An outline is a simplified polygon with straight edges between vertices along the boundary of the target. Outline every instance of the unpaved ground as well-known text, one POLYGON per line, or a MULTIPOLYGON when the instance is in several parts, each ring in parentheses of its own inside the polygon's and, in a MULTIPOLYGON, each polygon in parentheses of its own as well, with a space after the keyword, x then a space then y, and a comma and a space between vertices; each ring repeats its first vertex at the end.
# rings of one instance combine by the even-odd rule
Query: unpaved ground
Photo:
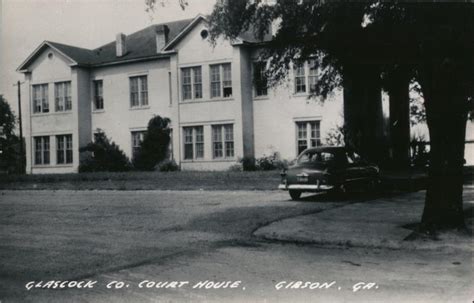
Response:
MULTIPOLYGON (((0 194, 0 301, 7 302, 135 302, 226 301, 244 302, 253 301, 378 302, 382 301, 402 302, 469 302, 468 297, 472 292, 472 256, 469 252, 451 251, 407 251, 361 248, 329 248, 263 241, 252 237, 253 231, 259 227, 280 219, 343 206, 356 200, 332 201, 325 197, 311 197, 300 202, 289 201, 286 193, 277 192, 131 191, 7 191, 0 194), (38 289, 27 291, 24 286, 28 281, 53 280, 89 280, 98 281, 93 289, 42 290, 38 289), (277 282, 294 280, 335 283, 331 288, 317 290, 275 289, 277 282), (189 281, 189 285, 178 289, 139 288, 139 283, 145 280, 156 281, 189 281), (238 288, 213 290, 191 288, 196 282, 207 281, 241 281, 238 288), (359 282, 375 282, 379 288, 355 292, 352 287, 359 282), (113 280, 125 282, 122 289, 109 289, 105 286, 113 280)), ((358 201, 366 199, 359 196, 358 201)))

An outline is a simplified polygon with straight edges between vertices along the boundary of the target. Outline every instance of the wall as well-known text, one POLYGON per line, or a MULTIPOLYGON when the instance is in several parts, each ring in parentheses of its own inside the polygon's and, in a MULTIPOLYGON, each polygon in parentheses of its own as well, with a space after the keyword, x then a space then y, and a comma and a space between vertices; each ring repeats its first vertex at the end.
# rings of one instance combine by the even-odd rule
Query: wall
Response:
POLYGON ((170 66, 169 59, 162 59, 160 60, 98 68, 94 70, 91 74, 89 101, 89 108, 93 107, 93 95, 92 80, 103 80, 103 86, 104 110, 92 110, 92 129, 91 140, 94 133, 100 128, 110 138, 131 158, 132 154, 131 135, 131 131, 145 130, 149 121, 153 116, 158 115, 169 118, 173 121, 175 120, 170 103, 170 91, 169 86, 168 73, 170 66), (129 76, 146 75, 148 84, 148 106, 130 108, 130 97, 129 76))
POLYGON ((214 48, 208 40, 201 37, 201 31, 206 29, 207 24, 201 20, 178 44, 175 48, 178 52, 172 63, 176 68, 175 88, 176 104, 179 100, 179 133, 174 132, 176 139, 182 146, 177 153, 183 170, 196 170, 200 169, 213 170, 222 170, 236 163, 237 159, 243 156, 242 119, 241 80, 241 63, 240 48, 234 47, 227 41, 219 40, 214 48), (233 123, 234 137, 234 157, 223 159, 212 159, 212 136, 211 125, 216 124, 226 124, 233 123), (232 75, 232 98, 210 98, 210 64, 231 63, 232 75), (184 160, 184 151, 182 145, 183 139, 182 126, 204 125, 204 159, 184 160), (199 99, 182 101, 181 90, 181 68, 201 65, 202 75, 202 83, 203 97, 199 99))
MULTIPOLYGON (((297 157, 297 145, 296 141, 297 137, 296 124, 297 121, 320 121, 321 141, 324 145, 327 134, 336 127, 343 125, 343 97, 342 90, 336 90, 325 100, 318 98, 314 98, 308 99, 309 94, 295 94, 293 76, 293 72, 290 71, 286 80, 281 84, 273 88, 268 88, 268 96, 255 96, 254 92, 253 110, 255 153, 255 157, 259 157, 271 155, 277 151, 283 159, 291 160, 297 157)), ((253 63, 258 60, 258 50, 254 50, 251 55, 253 63)), ((308 92, 309 86, 307 82, 306 88, 308 92)))
MULTIPOLYGON (((27 159, 27 173, 64 173, 77 171, 78 159, 78 153, 73 154, 74 164, 56 165, 56 144, 55 136, 63 134, 73 134, 73 140, 77 140, 77 126, 74 122, 77 116, 78 102, 77 90, 73 88, 77 83, 73 78, 72 72, 69 66, 71 62, 53 49, 46 48, 39 56, 31 66, 32 73, 26 77, 26 83, 27 91, 23 100, 23 106, 25 114, 25 120, 29 118, 24 128, 26 141, 27 159), (54 87, 54 82, 71 81, 72 110, 67 112, 55 112, 54 87), (33 164, 33 155, 34 151, 33 140, 34 136, 50 136, 50 165, 37 165, 33 164), (47 84, 48 84, 49 113, 42 113, 32 114, 32 86, 36 84, 47 84), (48 54, 53 54, 49 58, 48 54)), ((75 141, 74 150, 78 146, 75 141)))

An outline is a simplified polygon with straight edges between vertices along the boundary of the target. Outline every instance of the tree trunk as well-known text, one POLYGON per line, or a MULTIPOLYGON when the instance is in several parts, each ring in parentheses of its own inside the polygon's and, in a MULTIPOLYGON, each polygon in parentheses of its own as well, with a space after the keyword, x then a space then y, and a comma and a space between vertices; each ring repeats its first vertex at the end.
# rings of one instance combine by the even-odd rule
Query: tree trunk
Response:
POLYGON ((427 233, 448 229, 464 229, 465 225, 463 213, 463 178, 464 150, 467 116, 467 99, 460 93, 461 88, 444 76, 437 77, 443 81, 434 81, 437 75, 431 75, 431 79, 425 80, 422 86, 424 93, 427 121, 430 137, 430 159, 429 180, 420 230, 427 233))
POLYGON ((373 65, 348 65, 344 71, 344 120, 345 140, 346 146, 351 147, 358 151, 362 156, 373 162, 379 163, 385 159, 387 153, 383 129, 383 118, 381 94, 381 88, 380 71, 378 67, 373 65))
POLYGON ((388 89, 390 100, 390 143, 392 154, 392 166, 401 169, 410 167, 410 126, 409 81, 409 74, 405 71, 399 70, 401 71, 395 71, 391 78, 391 82, 388 89))

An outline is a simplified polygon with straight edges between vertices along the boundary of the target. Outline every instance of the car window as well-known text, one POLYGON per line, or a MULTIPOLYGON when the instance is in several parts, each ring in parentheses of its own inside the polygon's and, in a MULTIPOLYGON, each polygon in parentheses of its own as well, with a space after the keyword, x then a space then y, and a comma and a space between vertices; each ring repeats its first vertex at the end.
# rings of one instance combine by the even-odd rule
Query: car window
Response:
POLYGON ((305 153, 301 155, 300 156, 297 161, 299 163, 305 163, 310 162, 311 156, 309 153, 305 153))
POLYGON ((348 163, 351 164, 356 164, 361 162, 361 158, 357 153, 353 152, 347 152, 346 154, 348 163))
POLYGON ((329 163, 334 161, 335 157, 334 153, 330 152, 322 151, 311 151, 304 153, 299 157, 297 162, 301 164, 302 163, 329 163))

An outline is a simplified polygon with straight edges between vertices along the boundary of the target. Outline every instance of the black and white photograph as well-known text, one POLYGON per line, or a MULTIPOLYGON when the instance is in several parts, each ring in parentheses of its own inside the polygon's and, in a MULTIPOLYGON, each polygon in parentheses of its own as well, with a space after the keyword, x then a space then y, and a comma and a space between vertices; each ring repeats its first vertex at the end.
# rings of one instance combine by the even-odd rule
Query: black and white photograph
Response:
POLYGON ((474 1, 427 1, 227 0, 0 0, 0 302, 156 303, 167 302, 315 302, 474 303, 474 1))

